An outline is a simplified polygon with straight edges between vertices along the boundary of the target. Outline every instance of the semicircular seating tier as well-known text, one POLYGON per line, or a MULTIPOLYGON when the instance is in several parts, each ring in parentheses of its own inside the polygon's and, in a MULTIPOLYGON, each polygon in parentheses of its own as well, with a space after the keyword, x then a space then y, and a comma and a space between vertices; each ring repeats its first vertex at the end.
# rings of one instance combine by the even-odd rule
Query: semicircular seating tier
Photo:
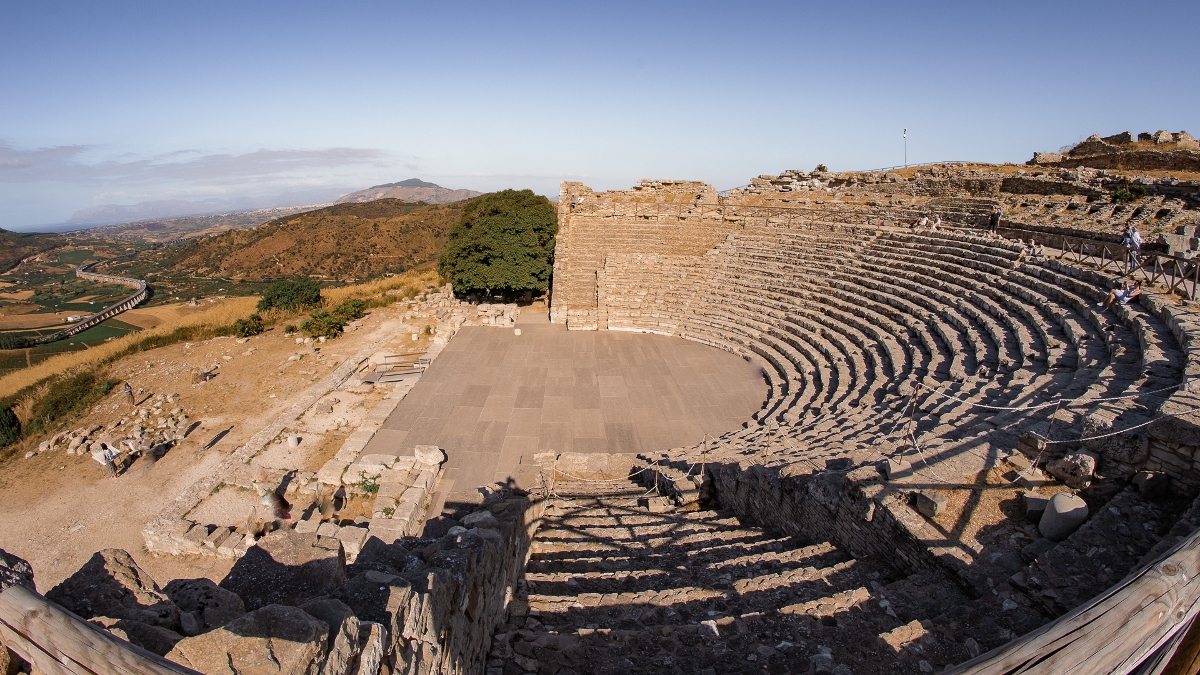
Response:
POLYGON ((1000 643, 1066 612, 1098 594, 1196 528, 1200 502, 1189 504, 1200 492, 1200 428, 1194 423, 1200 400, 1188 380, 1200 374, 1200 319, 1184 301, 1150 287, 1134 303, 1100 306, 1121 278, 1048 255, 1029 255, 1020 240, 988 237, 967 214, 936 233, 898 226, 908 215, 855 205, 772 209, 741 206, 694 182, 602 194, 568 182, 563 185, 551 317, 571 329, 636 331, 678 336, 735 353, 760 365, 769 387, 765 402, 745 428, 688 448, 644 454, 662 466, 715 477, 721 505, 781 532, 834 541, 856 555, 883 555, 913 574, 938 569, 977 592, 983 613, 994 612, 1000 643), (1082 450, 1097 458, 1097 485, 1106 486, 1087 495, 1093 505, 1114 504, 1097 522, 1051 550, 985 540, 1003 527, 947 527, 916 514, 913 497, 923 490, 1008 489, 1038 475, 1027 467, 1082 450), (1063 546, 1103 559, 1106 549, 1084 541, 1125 520, 1119 528, 1159 529, 1140 546, 1126 546, 1119 560, 1062 571, 1063 546), (1130 485, 1136 473, 1149 471, 1168 477, 1178 525, 1136 522, 1150 503, 1130 485), (910 463, 916 475, 907 482, 888 480, 885 460, 910 463), (1015 594, 1031 613, 1007 612, 1015 594), (995 469, 1006 476, 996 484, 980 477, 995 469))

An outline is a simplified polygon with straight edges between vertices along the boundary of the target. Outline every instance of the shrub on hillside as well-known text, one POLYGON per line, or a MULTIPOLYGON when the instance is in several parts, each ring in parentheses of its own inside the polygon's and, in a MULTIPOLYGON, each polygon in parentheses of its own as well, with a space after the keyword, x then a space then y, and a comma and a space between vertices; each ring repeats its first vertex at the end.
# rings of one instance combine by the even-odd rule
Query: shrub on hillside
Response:
POLYGON ((19 441, 21 434, 21 424, 11 407, 7 407, 0 408, 0 449, 19 441))
POLYGON ((260 334, 264 331, 264 325, 262 317, 256 313, 251 315, 246 319, 240 319, 235 322, 233 327, 235 335, 240 338, 248 337, 260 334))
POLYGON ((348 321, 360 319, 364 316, 367 303, 360 299, 349 299, 338 305, 333 311, 334 315, 348 321))
POLYGON ((114 379, 103 378, 95 371, 84 371, 71 374, 62 378, 49 388, 47 394, 33 404, 29 420, 24 429, 26 435, 35 435, 52 429, 59 422, 71 416, 81 414, 87 410, 97 401, 107 395, 112 388, 121 381, 114 379))
POLYGON ((334 338, 338 336, 345 324, 345 320, 324 310, 317 310, 311 314, 311 318, 303 322, 300 327, 301 331, 311 337, 319 337, 334 338))
POLYGON ((1147 191, 1143 185, 1134 183, 1123 185, 1114 190, 1111 196, 1113 203, 1120 204, 1132 203, 1141 199, 1147 195, 1147 191))
POLYGON ((292 310, 318 305, 321 301, 320 286, 309 279, 277 281, 269 285, 264 291, 257 307, 257 311, 263 311, 273 308, 292 310))
POLYGON ((551 274, 557 224, 556 209, 547 199, 528 190, 506 190, 483 196, 470 203, 459 220, 450 228, 448 242, 439 260, 438 271, 460 293, 488 290, 502 292, 543 291, 548 288, 551 274))

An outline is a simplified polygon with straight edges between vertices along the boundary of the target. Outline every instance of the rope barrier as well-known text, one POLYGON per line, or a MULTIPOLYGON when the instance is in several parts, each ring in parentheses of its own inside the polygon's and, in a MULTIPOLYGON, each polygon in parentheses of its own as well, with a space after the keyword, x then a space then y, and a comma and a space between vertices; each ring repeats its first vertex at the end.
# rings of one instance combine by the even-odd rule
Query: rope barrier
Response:
POLYGON ((942 392, 919 381, 915 382, 917 386, 925 389, 938 396, 979 408, 1001 411, 1036 410, 1056 406, 1073 407, 1096 403, 1121 400, 1153 395, 1184 387, 1194 378, 1187 378, 1181 383, 1150 391, 1124 395, 1085 399, 1061 400, 1023 406, 993 406, 969 401, 953 395, 942 392))

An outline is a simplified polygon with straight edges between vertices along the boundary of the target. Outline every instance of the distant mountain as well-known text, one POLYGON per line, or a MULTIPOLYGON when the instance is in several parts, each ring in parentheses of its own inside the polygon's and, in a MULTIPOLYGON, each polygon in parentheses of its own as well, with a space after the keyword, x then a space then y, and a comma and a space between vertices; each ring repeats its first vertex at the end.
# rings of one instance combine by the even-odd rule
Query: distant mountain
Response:
POLYGON ((130 205, 112 204, 94 206, 77 211, 65 222, 69 224, 86 227, 155 219, 244 211, 260 209, 331 203, 345 188, 325 188, 254 197, 229 198, 212 198, 193 201, 173 199, 148 201, 130 205))
POLYGON ((159 219, 151 219, 92 227, 78 232, 87 236, 112 237, 158 243, 194 238, 216 234, 229 230, 249 229, 274 219, 297 213, 321 208, 330 204, 314 204, 301 206, 267 208, 216 214, 208 214, 159 219))
POLYGON ((465 200, 481 195, 482 193, 465 189, 453 190, 414 178, 398 182, 379 185, 345 195, 338 199, 337 203, 362 203, 385 198, 397 199, 409 202, 424 202, 430 204, 445 204, 465 200))

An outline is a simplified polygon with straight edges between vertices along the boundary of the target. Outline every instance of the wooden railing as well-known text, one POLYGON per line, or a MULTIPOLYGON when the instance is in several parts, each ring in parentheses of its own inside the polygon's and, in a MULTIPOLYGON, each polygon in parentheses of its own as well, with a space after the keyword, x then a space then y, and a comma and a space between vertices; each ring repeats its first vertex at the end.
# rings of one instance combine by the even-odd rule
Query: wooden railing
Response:
POLYGON ((122 640, 80 618, 25 587, 12 586, 0 593, 0 642, 39 671, 48 675, 200 675, 198 672, 174 663, 122 640))
POLYGON ((1098 269, 1134 279, 1148 285, 1156 284, 1161 286, 1169 293, 1176 293, 1190 300, 1196 300, 1200 285, 1200 258, 1192 259, 1154 251, 1143 250, 1134 258, 1127 247, 1117 242, 1097 240, 1015 227, 1006 222, 1000 229, 1007 235, 1037 240, 1047 248, 1059 250, 1058 258, 1074 263, 1089 265, 1098 269))
MULTIPOLYGON (((1197 531, 1149 565, 1072 612, 999 648, 958 666, 949 672, 975 675, 1042 674, 1163 673, 1178 652, 1182 661, 1192 650, 1179 649, 1200 611, 1200 531, 1197 531)), ((1189 669, 1172 672, 1195 672, 1189 669)))

